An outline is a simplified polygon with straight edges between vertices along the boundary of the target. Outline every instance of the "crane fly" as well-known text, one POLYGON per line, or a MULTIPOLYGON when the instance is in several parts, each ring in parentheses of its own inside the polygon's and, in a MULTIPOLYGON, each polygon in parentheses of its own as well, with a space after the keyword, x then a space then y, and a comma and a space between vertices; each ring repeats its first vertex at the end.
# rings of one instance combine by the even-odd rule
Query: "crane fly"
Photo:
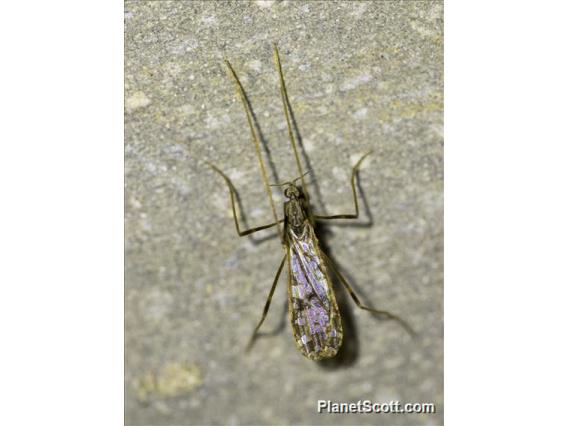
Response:
POLYGON ((291 120, 292 111, 284 79, 279 53, 276 45, 274 45, 274 60, 279 75, 280 91, 290 139, 299 175, 293 180, 271 185, 269 182, 251 107, 242 85, 235 71, 229 61, 225 61, 230 74, 234 80, 246 114, 252 140, 258 159, 262 178, 270 203, 274 219, 273 223, 241 231, 235 205, 236 190, 229 177, 213 164, 208 163, 225 181, 229 189, 232 210, 235 226, 239 236, 246 236, 265 229, 276 227, 285 252, 279 266, 267 299, 261 319, 254 331, 248 346, 249 350, 267 314, 278 280, 286 263, 288 274, 289 315, 296 344, 302 354, 312 360, 335 357, 342 343, 343 334, 341 318, 329 273, 330 269, 345 287, 359 308, 400 321, 402 320, 386 311, 379 311, 363 305, 348 282, 332 261, 322 250, 314 230, 316 221, 359 218, 359 210, 355 182, 360 165, 371 152, 362 156, 353 167, 351 175, 351 186, 355 212, 351 214, 341 214, 328 216, 314 214, 311 209, 308 190, 304 178, 307 174, 303 170, 298 151, 291 120), (271 187, 284 187, 283 193, 286 198, 284 205, 284 218, 279 220, 273 197, 271 187))

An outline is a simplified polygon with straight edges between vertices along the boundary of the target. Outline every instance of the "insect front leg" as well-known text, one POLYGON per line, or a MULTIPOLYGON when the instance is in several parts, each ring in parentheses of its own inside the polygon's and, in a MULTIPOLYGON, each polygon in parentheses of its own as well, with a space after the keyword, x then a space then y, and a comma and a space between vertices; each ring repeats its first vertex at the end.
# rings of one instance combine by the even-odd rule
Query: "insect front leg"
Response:
POLYGON ((347 290, 354 301, 358 307, 362 309, 378 315, 385 318, 397 321, 410 335, 414 336, 416 334, 411 327, 403 320, 399 317, 387 311, 374 309, 363 305, 347 280, 340 272, 337 267, 331 259, 322 251, 323 256, 328 264, 344 286, 347 290))
POLYGON ((302 189, 307 200, 310 199, 307 187, 304 180, 304 174, 299 155, 292 125, 293 115, 292 109, 287 91, 278 49, 276 44, 273 44, 275 64, 279 75, 280 86, 280 90, 288 131, 289 137, 294 154, 299 174, 302 184, 302 189))
POLYGON ((236 190, 233 184, 228 176, 224 174, 221 170, 211 163, 207 162, 208 165, 215 171, 221 175, 226 182, 229 189, 230 195, 231 204, 234 220, 237 232, 241 237, 252 234, 258 231, 272 227, 284 221, 284 219, 282 219, 277 222, 257 227, 242 231, 240 229, 238 218, 236 211, 235 200, 236 194, 236 190))
POLYGON ((372 153, 372 151, 369 151, 360 158, 354 166, 352 170, 351 180, 351 184, 354 204, 355 208, 355 214, 345 214, 326 216, 318 215, 314 215, 316 220, 322 220, 345 219, 354 219, 358 218, 359 214, 359 209, 356 190, 355 181, 357 176, 358 170, 364 159, 372 153))
POLYGON ((275 221, 271 226, 276 225, 281 241, 284 238, 279 224, 283 220, 278 220, 276 208, 272 195, 272 191, 268 179, 266 168, 262 159, 261 146, 257 130, 260 130, 254 124, 256 120, 247 96, 241 83, 235 71, 229 61, 225 59, 225 62, 237 86, 239 96, 246 114, 251 136, 259 164, 262 178, 269 200, 275 221))
POLYGON ((257 333, 264 321, 268 313, 272 298, 282 270, 284 265, 285 260, 287 259, 287 255, 285 255, 282 260, 279 267, 275 277, 267 299, 263 312, 262 317, 260 321, 256 327, 252 335, 246 350, 248 353, 257 337, 257 333))

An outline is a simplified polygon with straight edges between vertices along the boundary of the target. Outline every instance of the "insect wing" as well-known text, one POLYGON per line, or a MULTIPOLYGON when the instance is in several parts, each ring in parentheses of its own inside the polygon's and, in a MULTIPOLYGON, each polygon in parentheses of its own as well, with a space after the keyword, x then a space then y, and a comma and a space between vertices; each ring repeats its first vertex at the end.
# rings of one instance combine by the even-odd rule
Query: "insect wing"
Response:
POLYGON ((316 360, 335 356, 342 342, 342 330, 341 319, 329 277, 319 249, 319 244, 312 227, 307 220, 300 231, 296 232, 292 229, 288 228, 288 238, 289 246, 288 253, 290 280, 289 290, 290 304, 290 316, 294 337, 299 350, 309 359, 316 360))

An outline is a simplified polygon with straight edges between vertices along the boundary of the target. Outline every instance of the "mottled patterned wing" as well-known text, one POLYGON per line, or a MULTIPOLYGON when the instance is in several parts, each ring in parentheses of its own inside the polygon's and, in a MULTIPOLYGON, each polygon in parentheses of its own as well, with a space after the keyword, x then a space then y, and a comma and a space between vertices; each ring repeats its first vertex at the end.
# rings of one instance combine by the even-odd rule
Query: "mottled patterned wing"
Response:
POLYGON ((307 220, 298 232, 289 227, 287 231, 289 246, 288 258, 290 278, 289 295, 290 301, 289 305, 290 315, 294 337, 299 350, 309 359, 316 360, 335 356, 342 342, 342 329, 341 320, 334 294, 314 230, 307 220))

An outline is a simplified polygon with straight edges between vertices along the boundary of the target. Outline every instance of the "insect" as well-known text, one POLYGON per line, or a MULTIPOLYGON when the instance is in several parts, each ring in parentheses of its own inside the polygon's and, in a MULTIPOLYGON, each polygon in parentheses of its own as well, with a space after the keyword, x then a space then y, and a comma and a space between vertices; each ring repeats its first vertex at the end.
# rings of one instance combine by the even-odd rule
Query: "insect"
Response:
POLYGON ((328 216, 315 214, 311 209, 309 194, 304 178, 307 174, 303 170, 298 151, 291 120, 291 107, 284 79, 279 52, 274 44, 274 60, 279 75, 280 91, 288 129, 288 134, 293 151, 299 175, 293 180, 271 185, 268 180, 266 168, 262 157, 259 137, 255 128, 252 110, 242 85, 235 71, 229 61, 225 61, 231 76, 234 80, 247 117, 252 139, 258 159, 263 182, 269 199, 274 219, 273 223, 246 230, 241 230, 235 205, 236 190, 229 177, 216 166, 208 163, 225 181, 229 190, 233 216, 236 229, 239 236, 246 236, 265 229, 276 227, 285 252, 276 274, 265 305, 261 319, 254 331, 248 347, 250 348, 268 312, 273 295, 281 273, 286 263, 288 274, 289 315, 296 344, 300 352, 309 359, 316 360, 335 357, 342 343, 343 334, 341 318, 329 273, 333 272, 345 287, 359 308, 400 321, 400 319, 386 311, 379 311, 363 305, 348 282, 333 262, 322 250, 314 230, 316 221, 359 218, 359 210, 355 183, 360 165, 371 152, 364 154, 353 167, 350 181, 354 205, 354 213, 332 215, 328 216), (273 197, 271 187, 284 187, 283 193, 286 198, 284 205, 284 218, 279 220, 273 197))

